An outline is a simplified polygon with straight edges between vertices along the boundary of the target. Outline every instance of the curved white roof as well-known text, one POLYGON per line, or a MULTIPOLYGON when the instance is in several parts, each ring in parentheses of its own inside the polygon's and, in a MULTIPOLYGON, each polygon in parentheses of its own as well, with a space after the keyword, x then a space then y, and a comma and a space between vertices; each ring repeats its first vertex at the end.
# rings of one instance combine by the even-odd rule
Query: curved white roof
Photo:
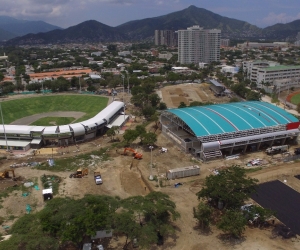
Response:
POLYGON ((74 136, 78 136, 86 134, 85 133, 85 129, 82 124, 78 123, 74 123, 76 124, 71 124, 69 125, 74 134, 74 136))
POLYGON ((88 130, 93 127, 101 125, 105 123, 109 123, 111 118, 121 109, 124 107, 124 103, 119 101, 114 101, 104 109, 95 116, 85 121, 73 124, 58 126, 37 126, 15 125, 4 125, 4 126, 0 124, 0 133, 4 133, 4 129, 5 127, 5 134, 9 134, 30 135, 33 132, 38 132, 44 135, 51 135, 63 133, 69 133, 73 132, 75 136, 84 135, 86 130, 84 126, 86 126, 88 130))

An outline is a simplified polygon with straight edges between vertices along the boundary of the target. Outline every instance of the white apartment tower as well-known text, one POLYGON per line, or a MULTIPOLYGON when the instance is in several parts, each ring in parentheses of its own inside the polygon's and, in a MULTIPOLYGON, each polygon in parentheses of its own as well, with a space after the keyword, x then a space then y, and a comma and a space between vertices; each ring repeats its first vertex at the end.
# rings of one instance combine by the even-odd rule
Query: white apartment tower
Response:
POLYGON ((197 25, 187 28, 187 30, 178 30, 178 61, 182 64, 197 64, 201 62, 205 63, 209 63, 215 61, 220 61, 220 48, 221 34, 221 30, 216 29, 206 30, 201 27, 197 25))

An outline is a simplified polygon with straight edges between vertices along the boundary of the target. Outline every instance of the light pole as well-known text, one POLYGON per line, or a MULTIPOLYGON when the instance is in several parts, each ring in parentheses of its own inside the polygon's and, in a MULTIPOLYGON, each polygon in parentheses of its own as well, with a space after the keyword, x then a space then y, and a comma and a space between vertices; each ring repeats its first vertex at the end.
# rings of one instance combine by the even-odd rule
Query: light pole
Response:
POLYGON ((9 151, 8 146, 7 138, 5 129, 3 115, 2 110, 2 106, 0 101, 0 108, 2 121, 3 129, 6 143, 7 153, 9 151))
POLYGON ((124 79, 125 77, 122 73, 121 78, 122 76, 123 86, 123 96, 124 110, 124 123, 125 121, 125 96, 124 83, 124 79))
POLYGON ((81 87, 80 76, 79 79, 79 87, 80 85, 79 93, 81 93, 81 87))
POLYGON ((129 82, 130 76, 127 75, 128 85, 128 96, 130 93, 129 86, 129 82))
POLYGON ((152 151, 154 147, 153 146, 149 146, 149 148, 151 151, 151 160, 150 169, 150 173, 149 180, 153 180, 152 169, 153 162, 152 161, 152 151))

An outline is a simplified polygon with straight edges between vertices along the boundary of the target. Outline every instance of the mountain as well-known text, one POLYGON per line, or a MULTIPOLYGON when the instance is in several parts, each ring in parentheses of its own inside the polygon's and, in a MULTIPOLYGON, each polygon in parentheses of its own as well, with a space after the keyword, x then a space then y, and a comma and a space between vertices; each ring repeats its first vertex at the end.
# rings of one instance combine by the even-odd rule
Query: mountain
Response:
POLYGON ((296 36, 299 31, 300 33, 300 20, 296 20, 289 23, 284 24, 280 24, 280 23, 267 27, 263 29, 262 33, 264 36, 270 38, 268 39, 280 40, 288 38, 294 39, 296 36))
POLYGON ((239 37, 237 38, 257 36, 261 31, 261 29, 244 21, 237 20, 219 15, 205 9, 196 7, 192 5, 191 6, 183 10, 175 12, 165 15, 153 18, 149 18, 140 20, 132 21, 125 23, 116 27, 120 31, 125 32, 130 38, 134 40, 138 40, 153 37, 154 35, 154 30, 174 30, 185 29, 194 25, 198 25, 207 29, 221 29, 222 33, 222 37, 239 37))
POLYGON ((19 20, 11 17, 5 16, 0 16, 0 30, 3 31, 0 36, 0 40, 6 40, 19 36, 23 36, 30 33, 34 33, 34 34, 42 32, 48 32, 57 29, 61 29, 60 27, 49 24, 43 21, 37 21, 19 20))
MULTIPOLYGON (((183 29, 195 25, 199 25, 207 29, 211 29, 216 28, 221 30, 222 37, 226 38, 247 40, 260 38, 271 39, 275 39, 284 40, 287 36, 294 37, 300 29, 300 20, 295 21, 287 24, 278 24, 262 29, 243 21, 222 16, 214 13, 205 9, 196 7, 192 5, 186 9, 157 17, 127 22, 116 27, 111 27, 102 23, 92 20, 81 23, 63 30, 58 29, 43 33, 33 34, 29 34, 9 40, 5 45, 10 45, 60 43, 64 43, 79 42, 77 43, 102 42, 149 41, 153 41, 155 30, 175 30, 183 29)), ((1 17, 0 19, 0 29, 1 27, 1 17)))
POLYGON ((11 39, 15 37, 16 37, 16 35, 12 33, 7 31, 0 28, 0 41, 3 41, 11 39))
POLYGON ((128 40, 125 34, 121 33, 114 28, 98 22, 93 20, 90 20, 68 28, 63 30, 54 30, 49 32, 36 34, 30 34, 20 37, 9 40, 6 44, 14 45, 29 44, 42 44, 53 43, 51 44, 60 43, 70 43, 72 42, 77 43, 100 42, 119 41, 123 41, 128 40))

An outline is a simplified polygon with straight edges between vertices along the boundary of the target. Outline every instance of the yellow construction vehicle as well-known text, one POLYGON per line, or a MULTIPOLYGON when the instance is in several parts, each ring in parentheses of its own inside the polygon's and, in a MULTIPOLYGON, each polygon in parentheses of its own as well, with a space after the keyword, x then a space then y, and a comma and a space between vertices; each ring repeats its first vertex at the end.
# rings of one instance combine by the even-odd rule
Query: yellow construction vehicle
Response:
POLYGON ((134 150, 135 149, 129 148, 125 148, 124 151, 123 155, 124 154, 125 155, 127 151, 133 152, 132 153, 135 159, 142 159, 143 156, 142 153, 139 153, 134 150))
POLYGON ((86 175, 88 175, 88 170, 87 168, 85 169, 78 168, 76 172, 71 174, 69 177, 72 178, 81 178, 85 176, 86 175))
POLYGON ((5 170, 4 172, 0 172, 0 177, 1 179, 10 178, 9 173, 10 171, 12 174, 12 178, 15 178, 15 174, 14 170, 10 169, 5 170))

